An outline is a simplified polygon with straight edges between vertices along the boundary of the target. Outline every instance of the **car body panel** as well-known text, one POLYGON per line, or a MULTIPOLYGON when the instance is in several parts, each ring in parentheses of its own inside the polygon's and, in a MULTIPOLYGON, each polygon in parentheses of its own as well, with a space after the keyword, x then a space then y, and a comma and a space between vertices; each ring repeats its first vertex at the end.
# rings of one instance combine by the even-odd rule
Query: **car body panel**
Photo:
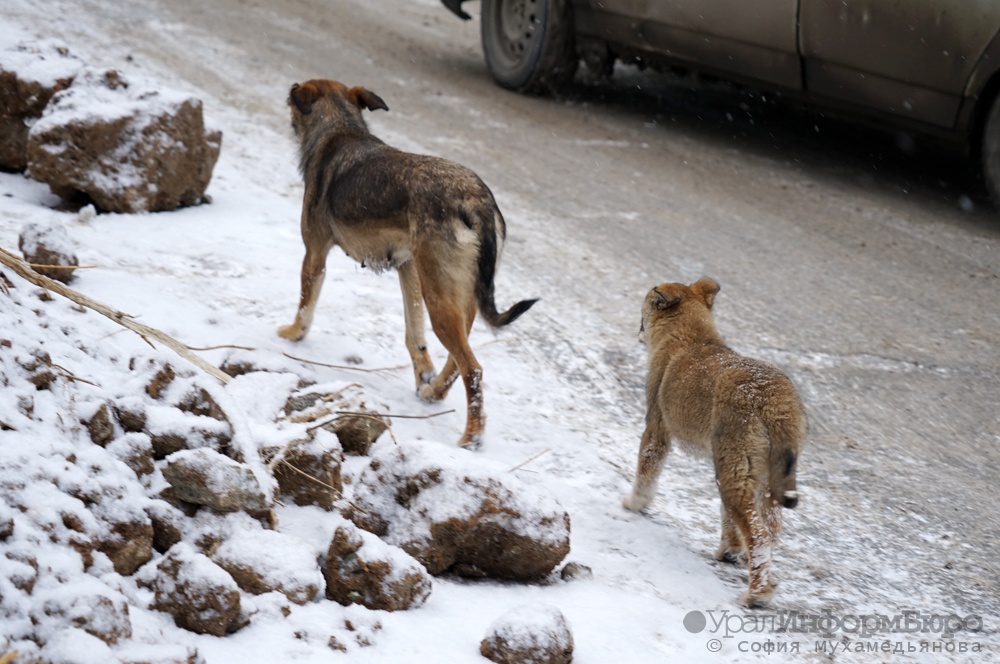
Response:
POLYGON ((949 0, 802 0, 800 12, 800 48, 805 86, 810 93, 854 103, 875 110, 938 126, 951 127, 956 125, 962 98, 974 69, 1000 27, 1000 4, 994 0, 965 0, 960 3, 949 0))
POLYGON ((668 1, 646 0, 593 0, 591 5, 604 38, 635 48, 659 54, 681 64, 688 63, 716 71, 755 79, 778 87, 796 89, 802 86, 797 49, 796 16, 798 0, 756 0, 752 2, 733 2, 729 0, 668 1))

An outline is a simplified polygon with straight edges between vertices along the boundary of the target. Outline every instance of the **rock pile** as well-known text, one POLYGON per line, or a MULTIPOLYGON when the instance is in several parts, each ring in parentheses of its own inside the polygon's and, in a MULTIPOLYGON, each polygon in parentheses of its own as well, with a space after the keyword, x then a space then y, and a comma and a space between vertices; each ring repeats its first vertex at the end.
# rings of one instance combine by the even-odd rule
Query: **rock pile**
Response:
MULTIPOLYGON (((223 638, 257 621, 280 621, 301 606, 330 600, 346 606, 344 628, 303 638, 318 638, 337 651, 371 643, 381 626, 366 612, 415 610, 430 599, 435 575, 446 573, 522 581, 547 580, 569 550, 569 517, 553 500, 502 470, 488 467, 467 452, 446 446, 397 442, 386 430, 388 423, 353 384, 308 385, 294 373, 256 370, 250 357, 244 371, 225 386, 156 352, 124 357, 111 354, 92 330, 82 335, 71 321, 89 322, 88 314, 6 275, 0 279, 0 318, 10 323, 0 334, 0 424, 4 436, 0 457, 0 636, 30 661, 73 662, 74 653, 85 647, 95 661, 161 661, 144 653, 131 660, 125 656, 136 631, 165 618, 184 630, 223 638), (308 514, 315 529, 287 529, 281 515, 299 519, 295 510, 308 514), (371 457, 345 463, 345 446, 360 456, 365 449, 371 457), (343 427, 344 413, 363 413, 359 421, 343 427)), ((166 661, 199 662, 198 652, 174 648, 166 661)))
POLYGON ((48 184, 54 193, 67 200, 91 200, 103 211, 118 212, 162 211, 201 203, 220 150, 222 133, 205 127, 201 100, 138 77, 127 77, 119 71, 91 68, 70 55, 65 45, 55 42, 23 44, 0 55, 0 169, 27 170, 32 177, 48 184))

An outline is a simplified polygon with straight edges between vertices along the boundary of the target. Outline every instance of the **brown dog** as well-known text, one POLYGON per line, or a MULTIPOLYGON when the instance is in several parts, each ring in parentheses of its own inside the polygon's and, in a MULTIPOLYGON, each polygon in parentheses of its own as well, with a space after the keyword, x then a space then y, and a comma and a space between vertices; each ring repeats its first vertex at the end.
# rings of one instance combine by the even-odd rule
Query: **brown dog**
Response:
POLYGON ((722 501, 722 539, 715 558, 732 563, 744 555, 749 569, 749 587, 740 600, 746 606, 766 605, 775 586, 771 571, 772 546, 780 529, 780 508, 797 505, 795 471, 797 459, 805 439, 807 423, 801 400, 788 377, 772 365, 739 355, 727 347, 716 330, 711 311, 719 285, 705 277, 689 286, 668 282, 651 290, 643 304, 640 340, 648 345, 647 413, 633 489, 623 502, 626 508, 639 511, 650 504, 672 438, 688 449, 711 456, 722 501))
POLYGON ((529 309, 536 300, 523 300, 501 314, 494 303, 494 278, 505 236, 505 222, 488 187, 470 169, 442 159, 406 153, 388 146, 368 131, 361 110, 388 109, 383 100, 370 91, 328 80, 313 80, 292 86, 289 97, 292 127, 300 143, 300 167, 305 183, 301 228, 306 250, 301 273, 301 297, 295 322, 278 330, 285 339, 300 340, 308 333, 324 276, 327 254, 338 245, 351 257, 374 270, 397 269, 403 296, 406 328, 406 345, 412 359, 418 395, 427 400, 442 400, 459 374, 464 381, 468 405, 466 429, 458 445, 467 446, 478 444, 484 429, 482 370, 467 341, 477 310, 493 328, 508 325, 529 309), (450 355, 441 373, 436 375, 424 338, 424 304, 435 333, 450 355))

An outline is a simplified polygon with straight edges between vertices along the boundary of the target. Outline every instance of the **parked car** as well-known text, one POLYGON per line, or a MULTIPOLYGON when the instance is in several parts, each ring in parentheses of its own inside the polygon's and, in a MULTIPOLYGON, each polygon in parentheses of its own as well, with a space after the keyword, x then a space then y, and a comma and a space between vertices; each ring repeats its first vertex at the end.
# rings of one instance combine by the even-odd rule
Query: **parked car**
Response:
MULTIPOLYGON (((813 105, 873 119, 909 130, 965 143, 971 156, 979 160, 986 185, 995 203, 1000 207, 1000 0, 796 0, 481 0, 481 36, 488 70, 499 85, 519 91, 537 94, 555 90, 573 78, 580 61, 595 70, 610 73, 616 60, 660 68, 680 68, 700 72, 797 97, 813 105)), ((443 0, 444 5, 463 18, 471 18, 460 7, 465 0, 443 0)))

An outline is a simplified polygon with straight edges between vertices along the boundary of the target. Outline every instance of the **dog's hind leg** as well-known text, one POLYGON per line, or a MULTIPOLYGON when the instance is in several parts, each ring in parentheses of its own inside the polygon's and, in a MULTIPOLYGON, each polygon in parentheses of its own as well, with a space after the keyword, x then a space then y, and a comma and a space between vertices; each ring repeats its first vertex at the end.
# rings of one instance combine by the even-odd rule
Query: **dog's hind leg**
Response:
POLYGON ((315 307, 320 294, 325 276, 325 267, 327 256, 333 245, 332 241, 324 241, 320 243, 310 243, 307 239, 306 246, 306 251, 301 270, 301 290, 299 306, 293 323, 279 328, 278 333, 281 337, 294 341, 298 341, 305 337, 312 323, 315 307))
POLYGON ((736 527, 731 518, 725 505, 721 505, 721 542, 715 554, 715 559, 721 562, 732 563, 737 563, 744 552, 743 542, 739 531, 736 527))
MULTIPOLYGON (((432 379, 429 383, 418 388, 418 396, 427 401, 439 401, 445 398, 453 385, 460 375, 459 368, 454 355, 449 353, 446 363, 439 374, 432 379)), ((466 306, 466 339, 470 333, 477 313, 477 306, 473 300, 466 306)))
MULTIPOLYGON (((759 484, 749 481, 747 477, 735 477, 731 475, 721 475, 719 488, 724 507, 729 518, 740 532, 746 548, 748 575, 748 587, 740 599, 741 604, 749 608, 767 606, 772 596, 775 583, 772 577, 772 552, 774 540, 773 535, 768 526, 768 515, 763 512, 760 499, 762 490, 759 484)), ((758 469, 750 468, 750 477, 756 476, 758 469)))
POLYGON ((425 337, 425 317, 423 297, 419 278, 413 261, 411 260, 399 267, 398 272, 403 299, 406 330, 406 345, 412 361, 418 395, 424 396, 422 392, 431 382, 435 375, 433 363, 428 352, 425 337))
POLYGON ((650 503, 655 495, 658 478, 661 472, 666 457, 670 450, 670 434, 663 430, 658 418, 648 421, 641 440, 636 473, 631 493, 623 499, 623 506, 630 510, 637 511, 646 508, 650 503))
POLYGON ((444 376, 446 386, 455 380, 447 373, 452 366, 456 366, 458 375, 462 377, 466 389, 467 405, 467 417, 465 430, 458 444, 462 447, 475 447, 480 444, 485 425, 482 379, 483 372, 468 343, 468 332, 472 323, 469 312, 476 313, 475 304, 469 297, 466 307, 458 306, 455 301, 456 290, 446 289, 447 295, 443 297, 444 293, 429 292, 425 281, 425 299, 434 332, 449 353, 449 359, 440 375, 432 381, 431 387, 444 376))

